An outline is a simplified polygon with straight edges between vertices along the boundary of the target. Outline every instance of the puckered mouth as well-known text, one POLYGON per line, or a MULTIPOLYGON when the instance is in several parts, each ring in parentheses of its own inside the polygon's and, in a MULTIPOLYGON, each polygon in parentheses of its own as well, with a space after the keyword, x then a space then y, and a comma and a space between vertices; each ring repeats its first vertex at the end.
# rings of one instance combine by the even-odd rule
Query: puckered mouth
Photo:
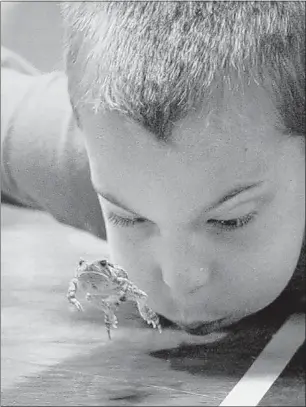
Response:
POLYGON ((190 334, 193 335, 206 335, 214 331, 216 331, 224 327, 224 322, 225 318, 221 319, 207 322, 199 322, 188 325, 181 325, 180 323, 180 327, 190 334))

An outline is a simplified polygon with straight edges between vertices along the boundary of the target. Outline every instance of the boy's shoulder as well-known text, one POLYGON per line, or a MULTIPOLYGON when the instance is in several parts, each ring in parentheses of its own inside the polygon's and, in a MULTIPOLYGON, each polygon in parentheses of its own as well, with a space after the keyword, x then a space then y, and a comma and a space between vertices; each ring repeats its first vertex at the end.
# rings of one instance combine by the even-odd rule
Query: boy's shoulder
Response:
POLYGON ((3 46, 1 46, 1 68, 6 68, 14 70, 24 74, 33 75, 39 75, 40 73, 39 71, 23 58, 19 55, 11 50, 3 46))
POLYGON ((73 114, 68 91, 66 74, 62 71, 56 71, 45 73, 37 70, 23 58, 8 49, 1 47, 1 102, 1 192, 10 198, 26 206, 43 209, 49 212, 57 219, 66 224, 88 231, 97 236, 105 238, 104 224, 98 198, 91 184, 87 153, 82 135, 76 125, 73 114))
POLYGON ((1 75, 3 80, 1 92, 2 100, 5 108, 4 113, 4 121, 10 124, 10 129, 13 125, 16 132, 20 126, 24 130, 28 127, 33 124, 32 118, 35 118, 34 128, 36 127, 39 120, 46 128, 48 116, 55 126, 59 115, 60 117, 71 115, 71 108, 68 95, 67 82, 67 78, 64 72, 56 71, 48 73, 41 72, 23 57, 8 48, 1 46, 1 75), (38 111, 41 113, 38 118, 38 111), (22 126, 18 125, 22 122, 22 126))

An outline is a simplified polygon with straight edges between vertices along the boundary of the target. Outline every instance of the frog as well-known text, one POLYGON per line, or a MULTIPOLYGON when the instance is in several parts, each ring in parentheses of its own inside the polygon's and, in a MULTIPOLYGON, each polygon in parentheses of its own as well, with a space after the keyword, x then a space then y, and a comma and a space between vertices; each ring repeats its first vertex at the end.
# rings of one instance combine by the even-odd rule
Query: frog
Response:
POLYGON ((146 322, 161 333, 162 331, 159 316, 147 305, 148 295, 129 279, 128 274, 121 266, 111 263, 106 259, 89 262, 80 257, 74 278, 69 283, 67 294, 68 301, 79 311, 84 311, 83 307, 76 297, 78 288, 82 288, 86 293, 86 300, 94 305, 93 306, 103 311, 104 315, 104 321, 109 339, 111 339, 111 328, 116 329, 118 325, 118 320, 116 316, 116 312, 121 304, 128 300, 135 301, 140 315, 146 322))

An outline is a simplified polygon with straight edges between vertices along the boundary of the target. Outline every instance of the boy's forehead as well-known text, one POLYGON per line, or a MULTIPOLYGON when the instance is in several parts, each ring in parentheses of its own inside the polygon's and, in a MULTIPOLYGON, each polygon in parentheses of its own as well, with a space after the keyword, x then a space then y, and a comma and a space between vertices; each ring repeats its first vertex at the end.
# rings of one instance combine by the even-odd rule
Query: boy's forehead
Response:
POLYGON ((147 147, 151 147, 151 152, 163 150, 169 154, 182 152, 187 157, 189 152, 192 160, 196 159, 197 153, 203 160, 203 154, 208 158, 224 148, 228 148, 229 144, 240 146, 247 144, 254 147, 259 144, 261 140, 274 143, 275 137, 279 137, 280 127, 275 107, 263 89, 254 86, 245 89, 227 90, 223 89, 221 93, 217 88, 215 93, 208 101, 203 103, 198 110, 194 110, 181 120, 175 123, 170 138, 165 142, 158 140, 139 124, 132 121, 116 112, 99 113, 95 114, 91 113, 86 115, 85 120, 91 130, 88 136, 100 139, 100 144, 105 146, 119 143, 126 146, 127 140, 131 147, 131 143, 145 151, 147 147))
POLYGON ((216 98, 211 110, 204 105, 203 109, 192 113, 176 124, 170 142, 165 144, 157 140, 141 126, 122 117, 115 112, 98 115, 90 114, 85 121, 85 128, 94 184, 101 189, 113 191, 119 189, 129 188, 131 195, 152 194, 154 190, 157 195, 172 196, 181 189, 194 195, 195 204, 204 197, 203 189, 213 191, 209 195, 213 196, 221 194, 223 190, 232 187, 236 184, 257 181, 272 167, 280 136, 275 127, 276 119, 273 107, 267 98, 256 89, 252 92, 247 92, 243 95, 226 95, 222 101, 216 98), (150 186, 146 191, 144 185, 150 186), (133 179, 138 181, 131 184, 133 179))

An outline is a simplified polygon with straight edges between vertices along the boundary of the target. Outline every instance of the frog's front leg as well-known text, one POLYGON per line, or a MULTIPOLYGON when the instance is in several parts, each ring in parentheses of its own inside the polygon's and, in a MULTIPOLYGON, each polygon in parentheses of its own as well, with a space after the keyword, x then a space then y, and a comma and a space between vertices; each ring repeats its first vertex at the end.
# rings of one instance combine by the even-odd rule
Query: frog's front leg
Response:
POLYGON ((160 333, 162 332, 162 327, 161 329, 160 321, 158 316, 147 304, 147 296, 143 297, 143 296, 136 300, 137 302, 138 309, 141 316, 147 323, 152 325, 154 327, 152 328, 157 328, 160 333))
POLYGON ((80 302, 76 299, 75 295, 77 290, 78 281, 77 278, 73 278, 70 282, 68 288, 67 297, 69 302, 75 306, 79 311, 83 311, 83 308, 80 302))
POLYGON ((86 298, 89 302, 93 303, 94 306, 103 311, 105 316, 104 320, 108 335, 109 339, 111 339, 110 330, 112 328, 117 328, 118 322, 115 312, 117 308, 118 304, 117 302, 110 302, 100 297, 102 296, 98 294, 94 294, 86 293, 86 298))

